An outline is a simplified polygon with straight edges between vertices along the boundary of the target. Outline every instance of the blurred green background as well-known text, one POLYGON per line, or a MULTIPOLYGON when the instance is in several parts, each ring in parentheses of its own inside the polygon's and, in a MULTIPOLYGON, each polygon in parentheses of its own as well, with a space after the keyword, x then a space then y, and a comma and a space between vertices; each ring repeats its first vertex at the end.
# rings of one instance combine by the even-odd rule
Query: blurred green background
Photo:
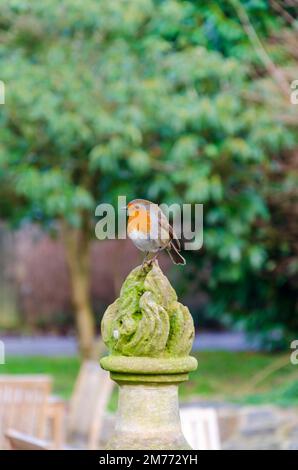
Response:
MULTIPOLYGON (((118 195, 147 198, 156 202, 204 203, 204 246, 199 252, 186 252, 187 267, 179 271, 165 266, 181 297, 189 305, 198 328, 224 330, 234 328, 247 331, 266 350, 289 350, 290 341, 298 337, 297 286, 298 259, 297 226, 297 138, 298 106, 291 103, 291 82, 298 77, 297 54, 297 4, 291 1, 237 0, 206 2, 176 0, 42 0, 10 0, 0 4, 0 79, 5 83, 6 103, 0 106, 0 140, 1 298, 0 325, 1 333, 71 333, 76 323, 82 356, 90 358, 103 309, 117 294, 123 278, 137 261, 135 250, 124 242, 102 242, 95 239, 95 207, 102 202, 116 203, 118 195)), ((257 372, 271 362, 270 356, 251 355, 252 364, 259 363, 247 375, 257 372)), ((232 360, 223 355, 221 366, 227 372, 232 360)), ((237 375, 246 360, 238 356, 237 375)), ((290 394, 297 396, 297 386, 290 394)))

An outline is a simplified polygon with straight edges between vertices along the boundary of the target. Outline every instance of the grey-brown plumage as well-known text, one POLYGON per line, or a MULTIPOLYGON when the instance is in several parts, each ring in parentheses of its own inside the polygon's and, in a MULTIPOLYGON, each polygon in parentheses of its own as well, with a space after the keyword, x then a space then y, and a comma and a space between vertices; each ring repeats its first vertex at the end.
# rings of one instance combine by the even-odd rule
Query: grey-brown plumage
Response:
POLYGON ((180 254, 181 246, 179 240, 167 218, 158 205, 149 201, 141 199, 135 199, 127 205, 129 217, 127 231, 129 237, 139 250, 147 252, 146 258, 149 253, 157 253, 151 260, 155 260, 161 250, 166 250, 174 264, 186 264, 184 257, 180 254))

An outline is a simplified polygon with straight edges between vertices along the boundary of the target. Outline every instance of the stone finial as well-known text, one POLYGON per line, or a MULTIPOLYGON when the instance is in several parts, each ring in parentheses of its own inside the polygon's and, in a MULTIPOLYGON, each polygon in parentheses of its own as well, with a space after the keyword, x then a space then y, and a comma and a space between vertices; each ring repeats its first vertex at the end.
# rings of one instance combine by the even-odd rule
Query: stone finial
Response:
POLYGON ((197 368, 197 360, 189 355, 194 337, 194 327, 192 318, 187 307, 178 302, 176 292, 160 269, 158 263, 137 267, 128 276, 124 282, 118 299, 106 309, 102 322, 102 333, 103 339, 109 350, 109 355, 101 359, 100 365, 111 373, 111 378, 120 385, 119 400, 115 432, 108 444, 108 449, 190 449, 181 431, 178 402, 178 384, 188 379, 188 373, 197 368))
POLYGON ((176 293, 166 277, 162 272, 157 263, 144 267, 140 266, 134 269, 127 277, 122 287, 119 298, 107 308, 102 321, 102 333, 103 339, 111 354, 127 356, 164 358, 169 357, 184 357, 188 355, 192 346, 194 335, 194 329, 192 317, 187 307, 178 302, 176 293))

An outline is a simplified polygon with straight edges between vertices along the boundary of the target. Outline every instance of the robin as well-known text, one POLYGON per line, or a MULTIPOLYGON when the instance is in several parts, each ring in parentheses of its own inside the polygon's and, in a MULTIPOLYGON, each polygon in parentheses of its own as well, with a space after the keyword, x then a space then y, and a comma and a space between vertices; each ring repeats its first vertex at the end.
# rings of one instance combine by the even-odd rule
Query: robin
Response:
POLYGON ((147 200, 141 199, 136 199, 128 203, 127 207, 128 215, 128 219, 127 232, 129 237, 137 248, 147 253, 142 264, 148 262, 152 263, 157 257, 161 250, 166 250, 174 264, 186 264, 185 260, 179 252, 181 248, 180 242, 175 233, 167 218, 158 205, 147 200), (152 259, 147 260, 150 253, 156 253, 152 259))

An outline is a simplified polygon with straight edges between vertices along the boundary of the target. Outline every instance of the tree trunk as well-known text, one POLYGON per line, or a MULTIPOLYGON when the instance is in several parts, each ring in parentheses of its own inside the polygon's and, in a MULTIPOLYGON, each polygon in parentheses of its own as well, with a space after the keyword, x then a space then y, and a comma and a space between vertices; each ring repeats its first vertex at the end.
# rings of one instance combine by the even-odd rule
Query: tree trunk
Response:
POLYGON ((64 223, 62 227, 63 238, 70 277, 72 293, 72 298, 75 310, 78 336, 80 352, 83 358, 90 358, 94 356, 95 332, 95 323, 90 300, 90 243, 89 232, 84 229, 76 229, 64 223))

